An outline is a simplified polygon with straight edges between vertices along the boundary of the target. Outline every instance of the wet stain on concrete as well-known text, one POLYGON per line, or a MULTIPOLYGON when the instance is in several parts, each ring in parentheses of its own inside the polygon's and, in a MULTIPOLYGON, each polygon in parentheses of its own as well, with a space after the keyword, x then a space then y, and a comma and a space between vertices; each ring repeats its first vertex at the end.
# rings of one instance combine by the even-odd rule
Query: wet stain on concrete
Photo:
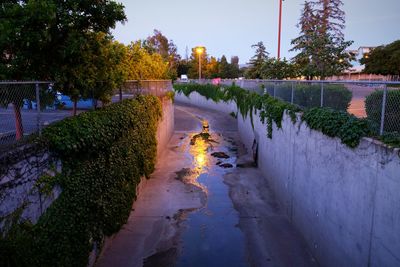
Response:
POLYGON ((189 168, 182 168, 184 169, 179 170, 181 171, 175 172, 177 176, 174 178, 177 180, 182 181, 186 180, 184 178, 193 174, 195 172, 189 168))
POLYGON ((172 247, 167 250, 159 252, 143 260, 143 267, 171 267, 175 266, 176 260, 178 256, 178 250, 176 247, 172 247))

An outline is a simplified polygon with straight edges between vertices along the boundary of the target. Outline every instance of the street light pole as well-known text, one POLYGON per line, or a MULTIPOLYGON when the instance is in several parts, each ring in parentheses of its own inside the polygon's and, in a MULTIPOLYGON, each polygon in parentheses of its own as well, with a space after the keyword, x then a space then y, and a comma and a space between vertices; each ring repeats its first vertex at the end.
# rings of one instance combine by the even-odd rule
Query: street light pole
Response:
POLYGON ((201 55, 199 52, 199 82, 201 79, 201 55))
POLYGON ((277 59, 280 60, 280 55, 281 39, 281 34, 282 18, 282 1, 284 0, 279 0, 279 21, 278 25, 279 23, 278 34, 278 48, 277 59))
POLYGON ((204 51, 204 47, 198 46, 196 49, 196 53, 198 54, 199 58, 199 82, 201 79, 201 56, 204 51))

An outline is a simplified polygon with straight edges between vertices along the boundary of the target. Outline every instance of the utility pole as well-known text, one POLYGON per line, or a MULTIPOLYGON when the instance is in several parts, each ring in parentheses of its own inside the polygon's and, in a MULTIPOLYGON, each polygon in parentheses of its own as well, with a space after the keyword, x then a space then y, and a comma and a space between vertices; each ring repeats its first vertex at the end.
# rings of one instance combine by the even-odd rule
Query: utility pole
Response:
POLYGON ((205 49, 203 48, 205 47, 198 46, 196 49, 196 53, 198 54, 199 66, 199 82, 201 79, 201 56, 203 53, 205 49))
POLYGON ((281 40, 281 35, 282 19, 282 4, 283 0, 279 0, 279 19, 278 26, 279 24, 278 29, 278 46, 277 59, 280 60, 280 56, 281 40))

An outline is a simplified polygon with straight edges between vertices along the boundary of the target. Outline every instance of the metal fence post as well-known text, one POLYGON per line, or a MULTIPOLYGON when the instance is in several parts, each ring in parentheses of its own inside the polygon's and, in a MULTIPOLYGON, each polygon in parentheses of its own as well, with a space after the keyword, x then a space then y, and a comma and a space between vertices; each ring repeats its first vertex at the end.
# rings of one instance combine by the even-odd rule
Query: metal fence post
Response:
POLYGON ((276 97, 276 82, 274 82, 273 93, 273 97, 276 98, 275 95, 276 97))
POLYGON ((36 99, 37 119, 37 127, 39 134, 40 136, 41 134, 42 127, 41 118, 41 110, 40 105, 41 107, 40 100, 40 88, 38 83, 35 84, 36 95, 36 99))
POLYGON ((324 83, 321 83, 321 100, 320 107, 323 107, 324 99, 324 83))
POLYGON ((384 87, 382 103, 381 116, 380 131, 380 135, 383 135, 384 129, 385 112, 386 105, 387 99, 387 86, 385 83, 384 87))
POLYGON ((294 102, 294 82, 292 82, 291 85, 291 104, 295 103, 294 102))

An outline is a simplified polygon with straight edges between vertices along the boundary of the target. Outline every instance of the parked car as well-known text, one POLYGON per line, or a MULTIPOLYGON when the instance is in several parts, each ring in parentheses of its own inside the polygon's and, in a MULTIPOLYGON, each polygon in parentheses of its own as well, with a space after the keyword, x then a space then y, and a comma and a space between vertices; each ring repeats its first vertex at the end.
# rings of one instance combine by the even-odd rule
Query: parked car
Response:
MULTIPOLYGON (((73 102, 70 98, 70 97, 64 95, 58 92, 57 95, 57 103, 58 108, 65 109, 72 109, 73 107, 73 102)), ((77 102, 77 108, 80 109, 92 109, 93 107, 93 99, 82 100, 82 99, 77 102)))
POLYGON ((182 74, 180 78, 180 82, 184 83, 188 83, 189 81, 188 76, 186 74, 182 74))

